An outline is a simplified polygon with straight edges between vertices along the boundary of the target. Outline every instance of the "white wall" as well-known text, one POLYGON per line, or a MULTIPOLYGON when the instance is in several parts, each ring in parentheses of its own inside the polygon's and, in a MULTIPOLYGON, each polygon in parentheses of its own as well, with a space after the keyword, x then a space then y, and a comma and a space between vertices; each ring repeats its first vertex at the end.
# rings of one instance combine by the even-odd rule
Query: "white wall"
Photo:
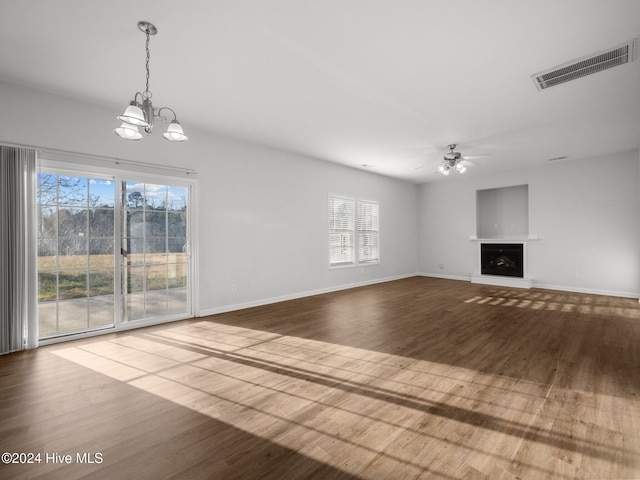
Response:
POLYGON ((261 299, 272 299, 300 292, 322 291, 333 287, 390 278, 415 273, 417 261, 417 186, 324 162, 248 145, 227 144, 218 146, 215 151, 216 161, 199 168, 200 177, 213 178, 214 188, 201 188, 200 204, 205 211, 201 212, 200 236, 203 241, 200 247, 202 292, 207 292, 216 301, 209 305, 202 299, 203 309, 226 305, 245 304, 261 299), (380 205, 381 239, 381 264, 361 267, 328 269, 328 193, 337 193, 378 201, 380 205), (237 285, 237 292, 232 292, 232 285, 237 285))
POLYGON ((640 295, 640 193, 638 152, 625 152, 606 156, 552 163, 534 168, 473 177, 456 177, 421 185, 419 189, 419 270, 425 274, 467 278, 470 273, 477 273, 477 243, 469 240, 469 235, 474 235, 476 224, 476 190, 524 184, 529 184, 529 234, 543 236, 543 240, 528 242, 529 262, 529 275, 534 281, 534 285, 567 290, 634 296, 640 295))
POLYGON ((125 142, 111 133, 117 122, 114 117, 124 105, 113 105, 113 110, 0 82, 0 102, 4 114, 0 118, 0 141, 169 165, 179 165, 199 171, 198 229, 200 310, 207 312, 412 274, 418 271, 428 274, 465 278, 477 269, 477 245, 468 238, 476 232, 476 190, 529 184, 529 233, 544 237, 529 244, 529 272, 536 284, 564 289, 638 296, 640 292, 640 160, 638 152, 619 153, 603 157, 557 162, 530 169, 473 177, 452 177, 420 186, 300 156, 208 134, 184 124, 191 140, 184 144, 170 144, 157 133, 139 142, 125 142), (331 192, 379 200, 381 206, 381 265, 331 270, 327 266, 327 194, 331 192))
POLYGON ((119 125, 115 117, 125 105, 114 106, 113 110, 0 82, 0 103, 3 113, 0 119, 0 141, 159 164, 181 166, 197 170, 198 216, 197 220, 199 260, 199 310, 204 313, 217 311, 320 291, 414 274, 417 263, 417 187, 412 184, 309 158, 205 133, 182 121, 190 140, 183 144, 172 144, 162 139, 159 131, 138 142, 127 142, 115 136, 112 129, 119 125), (330 192, 377 200, 380 204, 381 228, 381 264, 367 267, 328 269, 328 196, 330 192))

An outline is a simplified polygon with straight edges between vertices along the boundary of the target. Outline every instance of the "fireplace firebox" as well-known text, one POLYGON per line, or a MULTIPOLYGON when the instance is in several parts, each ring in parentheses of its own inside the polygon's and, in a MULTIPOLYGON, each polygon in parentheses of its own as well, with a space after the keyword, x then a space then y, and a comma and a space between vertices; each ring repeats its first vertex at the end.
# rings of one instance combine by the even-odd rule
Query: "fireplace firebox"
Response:
POLYGON ((523 244, 511 243, 502 244, 500 243, 483 243, 481 246, 481 273, 484 275, 494 275, 524 278, 523 252, 524 248, 523 244))

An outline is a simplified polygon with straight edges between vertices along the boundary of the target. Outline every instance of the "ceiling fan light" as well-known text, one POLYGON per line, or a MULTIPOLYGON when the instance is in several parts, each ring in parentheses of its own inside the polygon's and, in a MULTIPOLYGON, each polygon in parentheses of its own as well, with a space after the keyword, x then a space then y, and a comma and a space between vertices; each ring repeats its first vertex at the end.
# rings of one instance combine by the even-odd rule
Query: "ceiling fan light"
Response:
POLYGON ((164 138, 170 141, 177 142, 187 141, 188 137, 185 135, 181 126, 177 120, 173 120, 170 124, 166 131, 163 135, 164 138))
POLYGON ((455 168, 456 168, 459 173, 462 174, 467 170, 466 166, 463 163, 459 162, 461 163, 457 163, 455 168))
POLYGON ((117 117, 121 121, 131 125, 146 127, 150 125, 145 119, 144 113, 140 107, 133 100, 123 114, 117 117))
POLYGON ((137 126, 130 124, 124 121, 119 128, 114 129, 114 133, 118 136, 124 139, 131 140, 139 140, 142 138, 142 134, 139 131, 137 126))
POLYGON ((450 171, 450 166, 448 165, 442 164, 438 167, 438 171, 443 175, 449 175, 450 171))

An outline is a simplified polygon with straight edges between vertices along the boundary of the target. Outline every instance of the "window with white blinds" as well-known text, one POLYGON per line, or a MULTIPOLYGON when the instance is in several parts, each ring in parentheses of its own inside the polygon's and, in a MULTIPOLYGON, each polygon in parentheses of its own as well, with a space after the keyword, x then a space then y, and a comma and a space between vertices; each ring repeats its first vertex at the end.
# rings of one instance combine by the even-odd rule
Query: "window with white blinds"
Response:
POLYGON ((377 202, 360 200, 350 197, 329 195, 329 238, 330 266, 345 266, 361 264, 379 263, 379 211, 377 202))
POLYGON ((365 201, 357 200, 357 224, 358 246, 358 263, 379 263, 379 210, 377 202, 365 201))
POLYGON ((330 263, 331 266, 351 265, 355 263, 354 247, 355 243, 355 199, 346 197, 329 196, 329 224, 330 231, 329 235, 330 263))

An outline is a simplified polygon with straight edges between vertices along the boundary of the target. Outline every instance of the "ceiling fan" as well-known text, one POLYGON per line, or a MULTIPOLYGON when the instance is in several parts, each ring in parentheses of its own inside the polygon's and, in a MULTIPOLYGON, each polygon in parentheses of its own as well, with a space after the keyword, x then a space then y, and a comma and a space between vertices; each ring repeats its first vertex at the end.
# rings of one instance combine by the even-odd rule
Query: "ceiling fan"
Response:
MULTIPOLYGON (((450 151, 443 156, 443 160, 438 167, 437 171, 443 175, 448 175, 454 169, 461 174, 465 172, 469 164, 473 164, 478 165, 470 160, 485 157, 489 155, 482 155, 464 156, 459 152, 454 151, 457 145, 458 144, 450 144, 448 147, 450 151)), ((418 169, 426 167, 428 165, 425 165, 415 168, 418 169)))
POLYGON ((439 173, 444 175, 448 175, 454 167, 461 175, 465 172, 467 168, 463 161, 463 157, 459 152, 455 152, 456 144, 451 144, 447 146, 451 151, 443 156, 443 161, 438 168, 439 173))

